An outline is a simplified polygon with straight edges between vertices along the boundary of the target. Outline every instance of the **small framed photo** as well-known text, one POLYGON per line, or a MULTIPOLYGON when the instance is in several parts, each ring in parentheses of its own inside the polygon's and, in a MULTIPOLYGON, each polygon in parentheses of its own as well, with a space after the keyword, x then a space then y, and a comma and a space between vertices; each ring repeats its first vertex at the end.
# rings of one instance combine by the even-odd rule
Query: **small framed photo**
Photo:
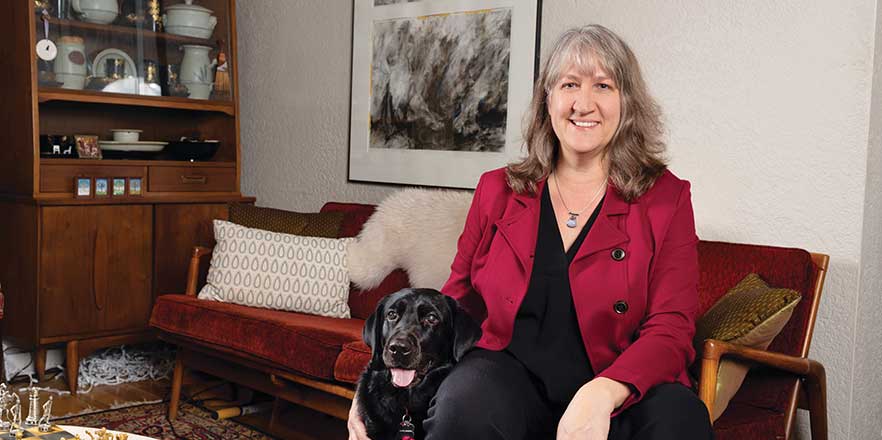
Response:
POLYGON ((142 190, 142 177, 129 177, 128 180, 128 195, 133 196, 139 196, 143 195, 142 190))
POLYGON ((110 196, 109 185, 109 179, 105 177, 95 177, 94 180, 94 193, 95 197, 106 197, 110 196))
POLYGON ((102 159, 102 153, 98 141, 98 136, 94 135, 74 135, 75 142, 77 150, 78 157, 82 159, 102 159))
POLYGON ((111 189, 113 198, 114 197, 126 196, 126 191, 127 179, 123 177, 117 177, 112 179, 112 185, 111 189))
POLYGON ((74 193, 74 198, 91 198, 93 194, 92 193, 92 178, 88 177, 75 177, 74 180, 75 184, 74 193))

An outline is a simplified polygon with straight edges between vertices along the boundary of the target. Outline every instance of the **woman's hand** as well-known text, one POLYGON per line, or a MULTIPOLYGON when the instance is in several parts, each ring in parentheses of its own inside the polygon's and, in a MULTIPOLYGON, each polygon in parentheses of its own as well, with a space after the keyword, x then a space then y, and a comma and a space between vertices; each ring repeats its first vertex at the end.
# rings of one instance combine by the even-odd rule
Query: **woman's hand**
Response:
POLYGON ((610 426, 610 416, 614 409, 621 405, 631 392, 628 386, 614 380, 603 377, 597 377, 581 387, 572 399, 559 423, 557 433, 557 440, 607 440, 610 426))
POLYGON ((349 435, 348 440, 371 440, 367 434, 365 425, 359 413, 358 400, 358 391, 356 391, 356 395, 353 399, 350 409, 347 423, 347 427, 349 435))

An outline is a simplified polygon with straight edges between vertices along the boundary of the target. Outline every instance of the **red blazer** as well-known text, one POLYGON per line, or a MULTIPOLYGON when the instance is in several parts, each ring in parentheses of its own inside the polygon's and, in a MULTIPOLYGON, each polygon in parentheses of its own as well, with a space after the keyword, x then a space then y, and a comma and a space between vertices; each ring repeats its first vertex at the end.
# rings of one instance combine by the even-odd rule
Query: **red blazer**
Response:
MULTIPOLYGON (((614 415, 638 401, 656 384, 676 382, 691 385, 685 370, 696 356, 692 344, 698 300, 698 273, 697 244, 689 184, 666 170, 649 191, 631 203, 624 201, 610 184, 600 213, 568 269, 575 308, 583 342, 595 374, 632 385, 632 394, 614 415)), ((507 185, 503 168, 484 173, 479 181, 451 269, 452 273, 441 291, 457 299, 482 325, 483 335, 477 346, 491 350, 504 350, 511 341, 515 317, 528 288, 538 231, 541 191, 546 181, 539 182, 537 195, 516 194, 507 185)))

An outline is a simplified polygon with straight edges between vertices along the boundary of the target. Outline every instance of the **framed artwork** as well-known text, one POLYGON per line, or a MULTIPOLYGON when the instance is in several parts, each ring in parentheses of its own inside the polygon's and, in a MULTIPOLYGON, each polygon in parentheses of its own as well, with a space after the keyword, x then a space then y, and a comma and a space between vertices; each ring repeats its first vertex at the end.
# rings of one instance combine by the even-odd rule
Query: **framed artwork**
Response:
POLYGON ((126 189, 127 179, 123 177, 112 178, 112 196, 116 197, 121 196, 126 196, 126 189))
POLYGON ((142 196, 142 178, 138 177, 129 177, 128 180, 128 195, 133 196, 142 196))
POLYGON ((82 159, 102 159, 102 153, 98 141, 98 136, 94 135, 74 135, 75 142, 77 150, 78 157, 82 159))
POLYGON ((75 185, 74 192, 74 198, 91 198, 93 193, 92 192, 92 177, 75 177, 74 180, 75 185))
POLYGON ((105 177, 94 177, 95 191, 95 197, 107 197, 110 195, 109 186, 109 179, 105 177))
POLYGON ((522 118, 529 105, 537 61, 537 40, 540 0, 354 0, 349 180, 464 188, 474 188, 482 172, 503 166, 522 155, 522 118))

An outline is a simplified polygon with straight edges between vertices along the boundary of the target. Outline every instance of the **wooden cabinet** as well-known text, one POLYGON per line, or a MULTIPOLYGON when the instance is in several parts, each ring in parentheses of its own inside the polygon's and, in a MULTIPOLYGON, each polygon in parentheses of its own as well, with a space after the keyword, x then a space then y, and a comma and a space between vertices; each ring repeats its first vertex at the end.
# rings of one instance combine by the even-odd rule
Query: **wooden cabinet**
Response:
MULTIPOLYGON (((49 35, 66 57, 47 62, 38 59, 33 48, 44 35, 44 23, 32 0, 9 0, 0 16, 0 53, 5 63, 0 75, 6 93, 0 103, 0 164, 0 279, 6 295, 6 314, 2 322, 4 336, 17 346, 34 350, 37 373, 42 377, 46 347, 66 344, 70 389, 75 392, 78 358, 98 348, 154 338, 147 324, 157 294, 184 291, 188 257, 194 245, 213 245, 211 218, 226 218, 228 202, 254 202, 240 193, 240 160, 237 55, 234 0, 199 0, 200 6, 211 9, 218 20, 210 38, 200 38, 145 28, 142 22, 128 22, 126 12, 107 24, 87 23, 69 12, 49 10, 49 35), (219 140, 217 152, 206 161, 190 162, 163 151, 147 156, 115 151, 111 129, 141 129, 141 141, 173 141, 184 137, 219 140), (81 135, 96 135, 104 151, 102 159, 59 154, 41 146, 43 135, 81 135), (96 196, 95 179, 110 183, 116 178, 141 184, 140 191, 96 196), (212 64, 193 69, 194 57, 208 48, 209 60, 226 58, 223 70, 212 64), (187 86, 202 80, 215 82, 208 96, 197 96, 187 86), (75 181, 84 178, 93 183, 89 197, 75 197, 75 181), (125 73, 117 79, 107 69, 116 64, 125 65, 125 73), (185 78, 184 63, 204 78, 185 78), (183 92, 170 81, 167 72, 172 72, 183 92), (84 81, 75 76, 87 70, 84 81)), ((120 0, 121 7, 139 7, 147 2, 120 0)), ((160 0, 161 9, 184 0, 160 0)))
POLYGON ((97 206, 61 206, 44 208, 42 217, 40 319, 41 334, 48 338, 70 335, 90 335, 122 330, 136 330, 146 327, 152 303, 151 281, 150 277, 152 261, 152 210, 150 205, 101 205, 97 206))

